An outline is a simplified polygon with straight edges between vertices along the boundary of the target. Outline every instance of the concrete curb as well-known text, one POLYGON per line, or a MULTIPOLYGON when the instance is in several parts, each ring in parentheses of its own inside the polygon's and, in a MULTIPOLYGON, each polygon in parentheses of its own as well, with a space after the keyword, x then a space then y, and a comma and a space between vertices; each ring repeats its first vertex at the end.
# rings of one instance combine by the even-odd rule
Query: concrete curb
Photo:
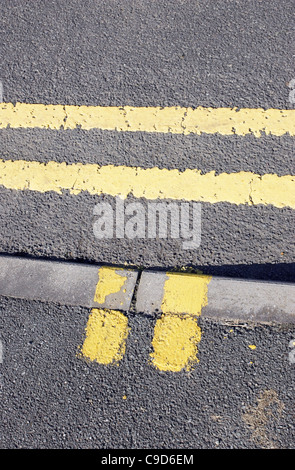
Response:
POLYGON ((127 311, 130 307, 131 302, 138 275, 137 271, 111 267, 77 263, 40 260, 36 260, 11 256, 0 256, 0 295, 31 300, 38 300, 57 303, 66 305, 102 308, 127 311))
POLYGON ((136 309, 138 313, 153 314, 157 312, 162 313, 188 314, 181 304, 191 305, 196 314, 206 318, 235 321, 290 323, 295 323, 295 285, 284 283, 214 277, 190 274, 143 271, 137 294, 136 309), (174 285, 177 290, 177 284, 184 287, 181 292, 174 291, 174 299, 170 304, 168 311, 165 302, 167 296, 166 285, 174 276, 174 285), (206 288, 200 311, 200 301, 197 289, 201 285, 197 283, 203 278, 206 282, 206 288), (190 286, 187 290, 184 286, 190 286), (175 308, 172 303, 176 303, 175 308))
MULTIPOLYGON (((295 284, 214 277, 202 275, 153 271, 143 271, 138 284, 135 307, 137 314, 154 315, 158 313, 165 313, 181 315, 192 315, 219 320, 232 321, 290 324, 295 322, 295 284)), ((30 300, 37 300, 65 305, 128 311, 131 305, 139 275, 138 270, 78 263, 46 260, 38 260, 5 255, 0 257, 0 295, 30 300)))

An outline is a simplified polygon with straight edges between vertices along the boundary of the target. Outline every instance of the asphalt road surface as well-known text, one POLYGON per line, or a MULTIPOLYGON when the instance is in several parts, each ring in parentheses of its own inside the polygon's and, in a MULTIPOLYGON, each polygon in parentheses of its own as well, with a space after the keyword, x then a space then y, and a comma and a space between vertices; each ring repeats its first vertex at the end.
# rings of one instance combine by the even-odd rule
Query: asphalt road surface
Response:
MULTIPOLYGON (((290 344, 295 337, 294 325, 230 324, 199 319, 203 337, 198 347, 198 363, 192 372, 160 372, 149 361, 155 318, 136 314, 133 305, 127 315, 130 328, 125 355, 118 365, 104 365, 90 362, 76 355, 86 329, 88 309, 2 297, 0 302, 1 378, 0 447, 7 448, 193 449, 198 448, 294 448, 294 364, 290 344)), ((13 0, 0 2, 0 76, 3 102, 71 106, 237 108, 293 110, 294 106, 290 93, 294 71, 294 6, 292 1, 241 1, 167 0, 143 1, 38 1, 13 0)), ((294 283, 294 207, 265 204, 242 204, 201 202, 201 243, 197 249, 183 249, 181 240, 170 238, 97 238, 94 233, 94 207, 102 201, 115 208, 116 198, 110 194, 100 194, 22 190, 3 185, 0 189, 0 253, 36 258, 96 263, 165 270, 171 269, 223 276, 294 283)), ((0 159, 40 163, 59 162, 164 169, 180 171, 199 169, 202 175, 213 172, 217 175, 245 172, 283 176, 294 175, 294 136, 268 134, 224 135, 220 133, 126 132, 96 128, 54 129, 0 126, 0 159)), ((150 201, 130 193, 124 203, 140 202, 145 208, 150 201)))
POLYGON ((294 337, 294 328, 284 328, 256 325, 233 326, 200 320, 203 333, 199 348, 199 362, 192 372, 161 372, 150 364, 151 342, 153 334, 154 319, 128 313, 130 332, 124 357, 118 366, 93 363, 77 356, 89 314, 88 309, 61 307, 51 304, 3 299, 1 303, 1 335, 3 346, 1 405, 1 448, 8 448, 184 449, 207 448, 294 448, 294 365, 288 361, 289 343, 294 337), (251 349, 248 345, 256 345, 256 350, 251 349))

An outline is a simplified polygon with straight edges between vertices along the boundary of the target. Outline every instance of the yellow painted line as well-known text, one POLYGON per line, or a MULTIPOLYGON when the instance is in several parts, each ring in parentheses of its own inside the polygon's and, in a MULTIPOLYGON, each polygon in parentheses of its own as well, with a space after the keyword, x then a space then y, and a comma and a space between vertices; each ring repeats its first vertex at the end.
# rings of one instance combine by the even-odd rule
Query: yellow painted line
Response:
POLYGON ((224 202, 235 204, 257 205, 255 204, 272 205, 279 208, 288 207, 295 208, 295 177, 291 175, 279 176, 275 174, 260 175, 249 172, 224 173, 216 175, 214 171, 204 174, 196 169, 188 169, 184 171, 154 168, 145 169, 137 167, 133 167, 76 163, 74 164, 58 163, 53 161, 46 163, 23 161, 0 160, 0 184, 6 188, 18 190, 31 190, 41 192, 53 191, 60 194, 67 189, 71 195, 86 191, 91 194, 106 194, 125 198, 130 194, 137 198, 143 197, 150 200, 159 199, 168 199, 205 202, 213 203, 224 202))
POLYGON ((200 315, 202 309, 207 303, 208 285, 212 276, 201 275, 191 276, 191 275, 167 273, 168 278, 165 282, 162 306, 163 315, 156 322, 152 344, 153 348, 151 355, 153 365, 160 370, 165 371, 178 372, 183 369, 190 370, 198 360, 197 356, 198 350, 198 344, 201 339, 201 330, 198 325, 196 317, 200 315), (185 316, 180 314, 184 312, 188 313, 185 316))
POLYGON ((101 267, 99 270, 99 280, 97 284, 95 293, 94 297, 94 301, 103 304, 105 301, 108 295, 120 292, 124 285, 127 280, 126 276, 120 274, 121 270, 123 273, 123 269, 118 268, 106 267, 101 267))
POLYGON ((162 371, 178 372, 185 368, 189 370, 197 360, 197 346, 201 338, 201 330, 195 318, 190 316, 178 316, 169 314, 165 314, 156 322, 152 344, 154 351, 151 355, 154 366, 162 371))
POLYGON ((128 319, 124 314, 118 311, 112 310, 92 309, 91 313, 89 317, 86 329, 86 336, 81 350, 81 354, 88 359, 105 365, 119 362, 125 353, 126 341, 128 334, 128 319))
POLYGON ((87 130, 95 128, 104 130, 153 132, 183 134, 213 134, 230 135, 234 134, 242 136, 253 133, 256 137, 260 137, 263 132, 267 135, 281 136, 285 134, 295 136, 295 110, 291 110, 251 108, 213 108, 198 107, 194 109, 186 107, 132 107, 128 106, 120 107, 52 105, 19 103, 1 103, 0 108, 0 128, 17 128, 74 129, 78 127, 87 130))
POLYGON ((197 316, 201 314, 201 309, 207 305, 207 301, 208 285, 213 276, 205 275, 195 275, 176 273, 166 273, 168 278, 165 282, 164 287, 164 293, 161 307, 162 313, 169 313, 180 314, 184 313, 197 316))
MULTIPOLYGON (((105 364, 118 363, 122 358, 125 352, 125 345, 128 334, 128 319, 122 312, 115 310, 101 309, 93 308, 87 323, 85 340, 81 349, 81 354, 92 361, 95 361, 101 364, 105 364)), ((128 278, 120 273, 124 269, 104 266, 99 269, 99 276, 94 297, 94 301, 100 303, 104 303, 108 295, 120 292, 128 278)))

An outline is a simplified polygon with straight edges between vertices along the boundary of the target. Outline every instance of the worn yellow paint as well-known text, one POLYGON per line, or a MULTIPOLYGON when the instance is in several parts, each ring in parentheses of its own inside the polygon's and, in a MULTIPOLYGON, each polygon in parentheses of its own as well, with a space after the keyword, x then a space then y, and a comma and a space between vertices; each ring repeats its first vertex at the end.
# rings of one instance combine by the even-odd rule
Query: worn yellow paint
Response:
POLYGON ((128 106, 120 107, 60 105, 31 104, 23 103, 1 103, 0 108, 0 127, 23 128, 73 129, 80 127, 87 130, 95 128, 104 130, 153 132, 184 134, 184 135, 205 133, 210 134, 218 133, 222 135, 244 135, 252 133, 259 138, 262 132, 278 136, 286 134, 295 135, 295 110, 268 109, 256 108, 224 108, 200 107, 194 108, 176 106, 172 107, 132 107, 128 106))
POLYGON ((164 293, 162 301, 161 309, 163 313, 183 314, 182 313, 193 315, 201 315, 201 310, 207 303, 207 299, 208 285, 212 277, 207 275, 194 275, 179 273, 166 273, 167 277, 164 286, 164 293))
POLYGON ((37 128, 60 129, 65 123, 65 111, 64 106, 60 105, 29 104, 27 103, 17 103, 14 105, 11 103, 0 103, 0 128, 5 128, 9 126, 11 128, 37 128))
POLYGON ((154 331, 154 335, 152 343, 153 351, 151 354, 153 365, 160 370, 165 371, 178 372, 183 369, 190 370, 193 365, 198 361, 197 354, 198 351, 197 346, 201 339, 201 330, 195 317, 186 315, 181 316, 172 314, 164 314, 161 318, 157 320, 154 331))
POLYGON ((128 278, 120 273, 124 271, 120 268, 104 267, 99 268, 99 279, 96 288, 94 299, 95 302, 102 304, 104 303, 108 295, 116 293, 120 291, 124 285, 127 279, 128 278))
POLYGON ((125 352, 126 341, 128 334, 128 319, 124 314, 118 311, 112 310, 92 309, 88 321, 86 329, 86 337, 81 350, 82 355, 86 358, 104 365, 116 363, 121 360, 125 352))
POLYGON ((184 368, 189 370, 193 364, 198 361, 197 354, 198 351, 197 346, 201 338, 201 330, 198 325, 196 317, 200 315, 202 309, 207 303, 208 285, 212 276, 202 275, 194 275, 174 273, 167 273, 167 279, 164 286, 164 293, 161 307, 163 314, 156 322, 152 344, 153 350, 151 357, 154 364, 159 370, 177 372, 184 368))
POLYGON ((0 184, 6 188, 20 190, 31 190, 41 192, 53 191, 62 194, 66 189, 71 194, 78 194, 85 191, 91 194, 107 194, 124 198, 131 194, 137 198, 143 197, 150 200, 159 199, 168 199, 194 201, 214 203, 223 202, 238 204, 254 205, 258 204, 295 208, 295 177, 291 175, 279 176, 275 174, 258 175, 251 172, 224 173, 216 175, 214 171, 204 174, 196 169, 188 169, 182 172, 175 169, 165 169, 153 168, 145 169, 138 167, 133 167, 76 163, 74 164, 60 163, 53 161, 46 163, 42 163, 35 161, 30 162, 22 160, 0 160, 0 184))
POLYGON ((248 346, 250 349, 255 350, 256 349, 256 345, 248 345, 248 346))

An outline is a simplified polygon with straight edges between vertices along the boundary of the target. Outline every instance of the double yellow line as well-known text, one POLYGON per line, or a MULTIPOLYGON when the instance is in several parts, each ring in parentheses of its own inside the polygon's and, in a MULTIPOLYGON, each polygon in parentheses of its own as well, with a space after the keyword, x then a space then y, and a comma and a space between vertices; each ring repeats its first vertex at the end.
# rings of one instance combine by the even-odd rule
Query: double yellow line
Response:
MULTIPOLYGON (((124 198, 130 194, 137 198, 143 197, 149 199, 168 199, 207 202, 211 203, 226 202, 236 204, 257 205, 255 204, 272 205, 279 208, 288 207, 295 208, 295 179, 293 175, 259 174, 248 172, 225 173, 217 175, 213 171, 203 175, 198 169, 188 169, 182 172, 176 169, 142 168, 110 165, 102 166, 95 164, 69 164, 52 161, 48 163, 4 160, 0 160, 0 185, 8 189, 27 190, 42 192, 52 191, 60 193, 67 190, 72 194, 77 194, 83 191, 93 194, 107 194, 124 198)), ((79 127, 87 130, 95 128, 115 131, 175 133, 188 135, 202 133, 228 135, 234 134, 242 136, 251 133, 258 138, 263 133, 279 136, 286 135, 295 136, 295 110, 263 109, 198 108, 194 109, 177 107, 115 107, 52 105, 19 103, 15 105, 3 102, 0 106, 0 128, 20 128, 73 129, 79 127)))
MULTIPOLYGON (((201 339, 201 330, 196 319, 201 315, 202 308, 206 306, 208 301, 208 285, 211 280, 211 276, 203 275, 186 276, 178 273, 166 273, 167 279, 163 287, 163 295, 161 307, 162 313, 161 318, 157 319, 155 323, 152 343, 153 351, 150 355, 150 360, 155 367, 163 371, 178 372, 183 369, 190 370, 198 361, 198 345, 201 339)), ((128 319, 122 311, 93 308, 89 316, 83 344, 79 348, 78 356, 82 356, 87 359, 104 365, 117 364, 122 360, 126 350, 126 344, 129 333, 128 319)), ((107 296, 117 293, 123 288, 126 278, 120 274, 120 270, 109 267, 101 267, 99 271, 99 279, 96 289, 94 301, 103 302, 107 296)))
MULTIPOLYGON (((75 194, 85 191, 91 194, 107 194, 124 198, 131 194, 136 198, 199 201, 212 203, 225 202, 250 205, 258 204, 295 208, 295 177, 291 175, 257 174, 250 172, 223 173, 216 176, 214 171, 204 174, 197 169, 188 169, 181 173, 178 169, 143 168, 109 165, 60 163, 53 161, 46 163, 21 160, 14 161, 1 159, 0 164, 0 185, 8 189, 36 191, 42 193, 50 191, 61 193, 65 191, 75 194)), ((139 132, 184 134, 211 134, 244 136, 250 133, 258 138, 263 134, 278 136, 295 136, 295 110, 263 109, 198 108, 194 109, 178 107, 128 107, 72 106, 17 103, 2 103, 0 107, 0 129, 11 128, 66 130, 80 128, 86 130, 97 129, 121 132, 139 132)), ((200 277, 198 289, 190 292, 199 292, 200 298, 194 297, 194 315, 175 315, 180 296, 174 292, 185 291, 184 280, 178 277, 169 280, 163 302, 163 315, 156 321, 152 346, 151 361, 161 371, 180 371, 197 361, 197 347, 202 335, 196 319, 206 302, 207 286, 211 279, 207 277, 200 277)), ((93 309, 88 320, 84 342, 79 352, 88 359, 105 365, 120 361, 124 355, 128 333, 128 320, 122 312, 113 310, 93 309)), ((123 280, 106 270, 97 288, 97 300, 103 301, 106 295, 121 289, 123 280)), ((184 310, 190 312, 190 304, 186 304, 184 310)))

